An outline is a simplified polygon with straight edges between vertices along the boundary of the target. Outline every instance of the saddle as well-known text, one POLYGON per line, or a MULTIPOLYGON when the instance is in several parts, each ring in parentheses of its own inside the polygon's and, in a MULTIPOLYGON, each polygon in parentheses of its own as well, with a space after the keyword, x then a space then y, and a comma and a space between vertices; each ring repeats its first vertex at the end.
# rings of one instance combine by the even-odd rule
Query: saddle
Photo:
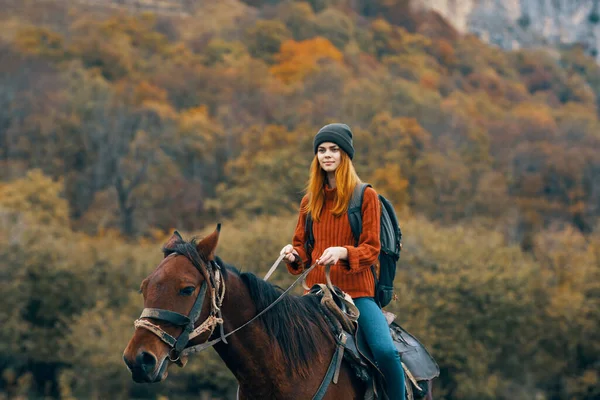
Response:
MULTIPOLYGON (((332 285, 316 284, 307 292, 321 297, 321 310, 332 330, 336 336, 346 335, 345 348, 343 358, 355 373, 356 377, 367 384, 369 389, 365 396, 365 400, 386 399, 388 398, 385 392, 385 378, 377 366, 365 336, 358 324, 359 311, 349 295, 332 285)), ((389 312, 383 311, 390 327, 390 332, 396 348, 400 353, 405 374, 407 400, 423 398, 427 395, 428 387, 428 381, 433 379, 439 375, 439 367, 435 361, 420 342, 416 338, 394 322, 395 316, 389 312)))

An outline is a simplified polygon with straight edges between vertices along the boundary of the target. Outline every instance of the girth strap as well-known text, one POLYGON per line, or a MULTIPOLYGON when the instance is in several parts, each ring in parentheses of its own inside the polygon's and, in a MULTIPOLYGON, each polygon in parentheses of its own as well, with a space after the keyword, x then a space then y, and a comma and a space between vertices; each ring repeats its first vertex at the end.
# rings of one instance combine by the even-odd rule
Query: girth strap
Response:
POLYGON ((343 360, 343 356, 347 340, 347 336, 343 331, 340 335, 340 338, 338 342, 337 352, 338 352, 337 362, 334 375, 332 380, 334 384, 337 384, 341 367, 341 364, 343 360))
MULTIPOLYGON (((312 400, 322 400, 326 393, 331 382, 337 384, 343 358, 347 336, 343 331, 337 341, 337 346, 331 361, 324 377, 316 393, 312 398, 312 400)), ((240 388, 238 384, 236 399, 240 400, 240 388)))
POLYGON ((346 342, 346 335, 342 332, 338 340, 338 344, 327 371, 323 380, 317 391, 311 400, 320 400, 324 397, 331 382, 337 384, 340 369, 346 342))

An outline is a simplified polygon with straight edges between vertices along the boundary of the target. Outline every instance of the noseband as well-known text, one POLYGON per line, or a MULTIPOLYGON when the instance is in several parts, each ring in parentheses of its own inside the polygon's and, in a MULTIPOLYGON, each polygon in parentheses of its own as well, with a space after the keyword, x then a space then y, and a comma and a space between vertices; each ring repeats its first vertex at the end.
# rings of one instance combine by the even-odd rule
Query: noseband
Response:
POLYGON ((211 310, 209 316, 201 325, 194 329, 195 322, 200 316, 208 285, 205 279, 193 306, 188 316, 173 311, 154 308, 144 308, 140 316, 134 323, 135 328, 143 328, 153 333, 171 348, 168 355, 170 361, 183 366, 180 355, 190 341, 205 332, 210 331, 207 341, 212 335, 216 326, 219 325, 223 342, 227 343, 223 330, 223 320, 220 308, 222 304, 225 292, 225 283, 220 270, 220 266, 215 261, 210 261, 206 267, 186 254, 178 253, 173 253, 170 255, 182 255, 189 259, 202 275, 209 277, 211 285, 211 310), (183 329, 182 333, 176 338, 165 331, 159 326, 147 320, 149 319, 165 322, 183 329))

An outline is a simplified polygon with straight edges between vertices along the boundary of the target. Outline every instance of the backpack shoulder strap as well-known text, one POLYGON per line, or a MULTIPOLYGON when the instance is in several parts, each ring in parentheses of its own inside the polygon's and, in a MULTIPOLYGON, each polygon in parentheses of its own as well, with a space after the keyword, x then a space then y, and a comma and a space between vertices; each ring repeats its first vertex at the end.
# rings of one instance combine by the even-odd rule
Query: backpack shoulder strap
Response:
POLYGON ((360 183, 355 186, 349 205, 348 210, 348 215, 349 221, 355 241, 355 247, 357 247, 360 236, 362 233, 362 208, 364 193, 367 187, 371 187, 371 185, 367 183, 360 183))
POLYGON ((314 236, 312 227, 313 223, 313 222, 310 211, 306 214, 305 223, 305 241, 304 246, 306 253, 310 256, 314 247, 314 236))

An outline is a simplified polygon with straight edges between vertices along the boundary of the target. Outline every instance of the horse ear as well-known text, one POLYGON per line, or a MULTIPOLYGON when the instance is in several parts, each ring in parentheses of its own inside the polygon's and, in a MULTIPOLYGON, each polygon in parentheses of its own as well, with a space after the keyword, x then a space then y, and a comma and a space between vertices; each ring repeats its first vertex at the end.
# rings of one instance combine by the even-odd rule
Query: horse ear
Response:
POLYGON ((221 223, 218 223, 215 231, 197 243, 197 250, 199 254, 203 256, 207 260, 213 260, 214 258, 215 252, 218 242, 221 227, 221 223))
MULTIPOLYGON (((167 249, 170 248, 174 247, 176 243, 180 242, 184 242, 182 237, 179 233, 178 231, 174 231, 174 233, 163 247, 167 249)), ((165 257, 168 255, 166 251, 165 253, 165 257)))

